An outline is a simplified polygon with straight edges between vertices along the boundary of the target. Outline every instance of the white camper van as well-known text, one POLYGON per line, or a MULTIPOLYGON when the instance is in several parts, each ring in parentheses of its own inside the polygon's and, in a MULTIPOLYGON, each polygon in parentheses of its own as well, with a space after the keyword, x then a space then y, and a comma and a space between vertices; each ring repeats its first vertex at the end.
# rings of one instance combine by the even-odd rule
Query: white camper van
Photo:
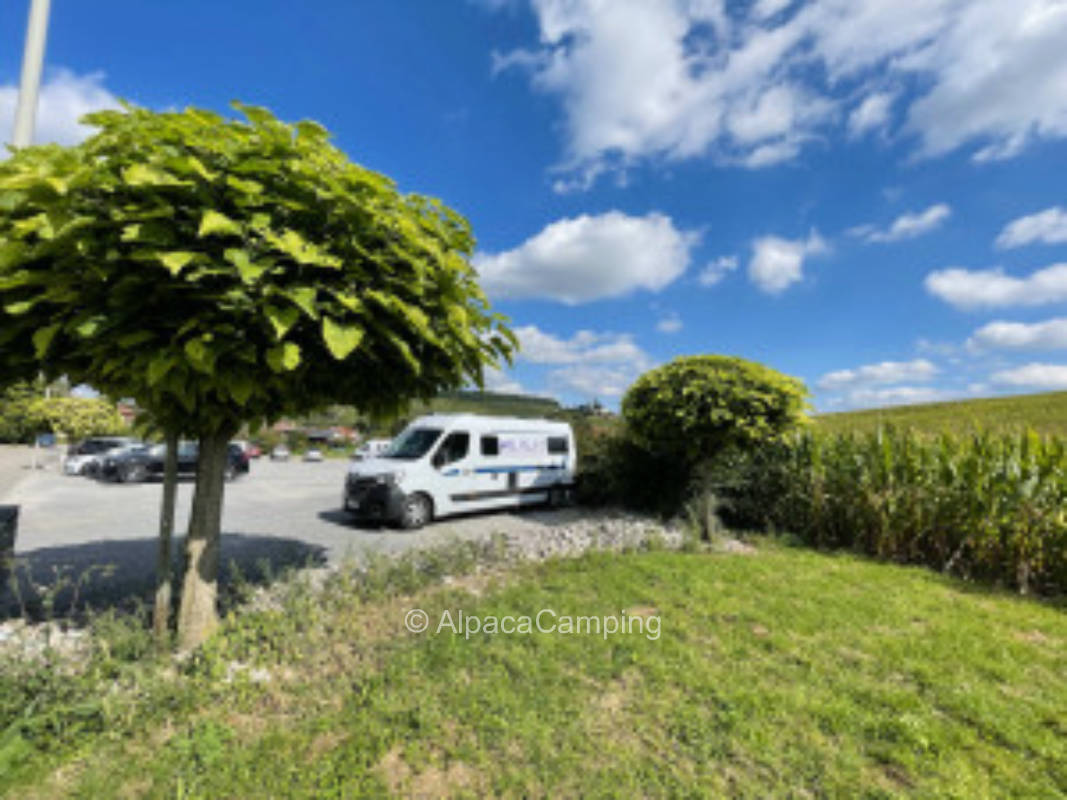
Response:
POLYGON ((573 491, 577 454, 571 425, 555 421, 460 414, 433 414, 415 419, 380 456, 350 464, 343 494, 343 509, 359 518, 396 523, 407 529, 417 528, 435 518, 468 512, 499 509, 537 503, 559 505, 569 500, 573 491))

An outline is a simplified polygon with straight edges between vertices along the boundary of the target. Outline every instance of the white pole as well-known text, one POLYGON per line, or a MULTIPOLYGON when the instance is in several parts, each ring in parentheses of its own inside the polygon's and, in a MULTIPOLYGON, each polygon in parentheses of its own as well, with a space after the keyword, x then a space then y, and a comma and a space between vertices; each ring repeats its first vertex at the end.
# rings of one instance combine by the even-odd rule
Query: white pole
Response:
POLYGON ((38 96, 42 70, 49 13, 50 0, 31 0, 24 51, 20 87, 17 104, 12 144, 16 147, 29 146, 32 142, 37 112, 38 96))

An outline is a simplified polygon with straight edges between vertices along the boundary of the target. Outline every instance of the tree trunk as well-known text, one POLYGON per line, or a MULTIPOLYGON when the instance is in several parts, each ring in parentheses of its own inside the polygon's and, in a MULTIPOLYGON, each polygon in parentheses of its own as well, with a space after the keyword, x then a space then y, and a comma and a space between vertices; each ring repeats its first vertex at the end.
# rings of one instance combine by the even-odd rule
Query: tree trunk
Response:
POLYGON ((229 435, 223 431, 200 438, 195 491, 186 543, 186 563, 178 622, 178 643, 180 651, 188 651, 202 644, 218 625, 216 602, 222 502, 229 435))
POLYGON ((178 434, 174 432, 167 432, 165 439, 166 452, 164 465, 163 488, 159 528, 155 601, 153 619, 153 627, 157 641, 161 646, 167 643, 172 594, 171 544, 174 527, 177 480, 177 462, 178 434))

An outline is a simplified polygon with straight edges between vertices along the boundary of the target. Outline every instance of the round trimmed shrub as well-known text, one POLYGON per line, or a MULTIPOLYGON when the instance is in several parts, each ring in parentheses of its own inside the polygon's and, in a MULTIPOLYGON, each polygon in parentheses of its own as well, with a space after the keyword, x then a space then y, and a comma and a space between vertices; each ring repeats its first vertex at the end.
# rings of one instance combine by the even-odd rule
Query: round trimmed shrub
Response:
POLYGON ((808 392, 803 382, 758 363, 739 358, 719 355, 682 356, 641 376, 629 389, 622 402, 622 413, 633 436, 649 451, 678 459, 685 464, 693 465, 729 448, 749 449, 778 440, 807 423, 808 392))

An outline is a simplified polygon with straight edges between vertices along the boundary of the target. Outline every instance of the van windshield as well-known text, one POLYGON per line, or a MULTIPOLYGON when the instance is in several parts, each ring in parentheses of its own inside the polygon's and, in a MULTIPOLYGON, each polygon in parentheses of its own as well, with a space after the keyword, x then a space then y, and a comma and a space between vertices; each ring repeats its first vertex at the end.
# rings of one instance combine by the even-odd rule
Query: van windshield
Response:
POLYGON ((404 431, 379 457, 392 459, 415 460, 426 454, 434 445, 442 433, 442 429, 426 428, 413 428, 404 431))

